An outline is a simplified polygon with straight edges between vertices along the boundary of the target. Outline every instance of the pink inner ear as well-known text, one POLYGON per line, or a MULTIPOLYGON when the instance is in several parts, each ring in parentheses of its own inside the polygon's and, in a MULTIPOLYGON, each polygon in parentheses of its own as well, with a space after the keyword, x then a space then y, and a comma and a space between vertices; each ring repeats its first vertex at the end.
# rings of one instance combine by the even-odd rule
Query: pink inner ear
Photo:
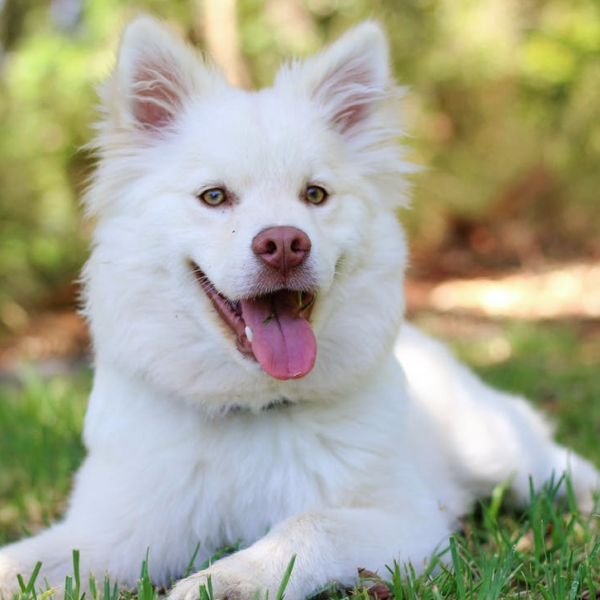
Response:
POLYGON ((337 113, 333 118, 333 122, 343 134, 344 133, 358 123, 364 120, 369 114, 368 106, 366 104, 358 103, 357 104, 348 106, 343 110, 337 113))
POLYGON ((370 113, 371 104, 378 98, 379 94, 374 83, 374 75, 363 61, 358 60, 343 65, 329 75, 317 91, 317 95, 321 96, 325 103, 333 108, 330 118, 332 123, 342 134, 365 119, 370 113))
POLYGON ((138 67, 134 76, 132 107, 132 112, 136 121, 146 129, 159 129, 172 121, 181 105, 182 83, 176 70, 165 61, 156 61, 154 62, 142 62, 138 67))

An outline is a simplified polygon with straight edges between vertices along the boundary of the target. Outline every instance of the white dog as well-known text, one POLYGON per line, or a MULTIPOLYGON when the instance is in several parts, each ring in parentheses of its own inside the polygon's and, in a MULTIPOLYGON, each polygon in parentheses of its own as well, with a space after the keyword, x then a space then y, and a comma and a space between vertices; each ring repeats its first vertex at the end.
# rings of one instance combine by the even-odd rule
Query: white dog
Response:
POLYGON ((331 580, 352 584, 358 567, 378 570, 398 559, 420 571, 434 553, 444 548, 449 534, 474 499, 511 477, 514 498, 527 501, 530 476, 538 489, 549 477, 568 471, 582 509, 590 509, 599 476, 592 465, 552 441, 548 426, 522 400, 488 389, 440 345, 403 322, 403 272, 406 260, 405 239, 395 215, 406 199, 406 172, 397 113, 398 90, 391 83, 385 37, 373 22, 358 26, 317 56, 282 67, 272 88, 250 93, 229 87, 221 73, 153 19, 141 17, 126 28, 114 74, 101 93, 104 112, 97 139, 99 163, 86 204, 97 224, 91 257, 86 268, 86 310, 95 343, 96 375, 85 423, 86 460, 77 475, 65 520, 36 536, 0 549, 0 589, 6 596, 17 588, 17 572, 26 578, 40 559, 44 563, 38 581, 59 587, 72 569, 72 548, 80 549, 82 578, 91 573, 102 582, 106 571, 124 587, 133 587, 148 548, 150 576, 159 584, 182 576, 199 541, 201 562, 222 546, 241 540, 242 549, 178 583, 170 594, 175 600, 198 598, 199 586, 211 576, 215 597, 250 599, 257 589, 274 595, 292 556, 297 558, 285 596, 298 600, 331 580))

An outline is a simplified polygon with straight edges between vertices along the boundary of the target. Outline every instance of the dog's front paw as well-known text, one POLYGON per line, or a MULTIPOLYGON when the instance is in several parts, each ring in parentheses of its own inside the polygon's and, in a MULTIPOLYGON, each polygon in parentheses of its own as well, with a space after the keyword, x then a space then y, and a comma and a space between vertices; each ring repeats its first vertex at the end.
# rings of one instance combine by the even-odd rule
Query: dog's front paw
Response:
POLYGON ((19 588, 17 576, 21 572, 27 584, 27 573, 25 570, 24 565, 5 554, 0 554, 0 598, 10 599, 14 593, 18 592, 19 588))
MULTIPOLYGON (((274 565, 273 557, 263 556, 249 549, 246 549, 216 562, 208 568, 198 572, 180 581, 174 586, 169 595, 168 600, 198 600, 201 596, 200 591, 201 585, 206 588, 210 597, 216 600, 250 600, 258 594, 261 599, 268 597, 274 599, 284 576, 285 566, 281 573, 274 565)), ((286 600, 292 600, 302 597, 302 594, 296 593, 293 584, 286 588, 286 600)), ((291 569, 291 562, 287 569, 291 569)))
POLYGON ((212 567, 194 574, 178 582, 168 596, 168 600, 199 600, 200 596, 200 589, 203 585, 213 600, 250 600, 258 591, 263 599, 264 597, 263 586, 253 573, 233 569, 219 568, 221 565, 213 565, 212 567))

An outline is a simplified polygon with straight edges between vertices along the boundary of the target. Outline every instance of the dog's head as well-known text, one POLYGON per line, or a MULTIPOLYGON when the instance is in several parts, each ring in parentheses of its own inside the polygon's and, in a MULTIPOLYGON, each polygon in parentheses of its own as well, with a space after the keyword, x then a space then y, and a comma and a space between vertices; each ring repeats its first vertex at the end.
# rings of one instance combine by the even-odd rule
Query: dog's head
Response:
POLYGON ((403 159, 397 110, 398 90, 391 84, 386 42, 381 30, 372 22, 358 26, 317 56, 282 67, 273 87, 250 93, 229 86, 221 72, 154 20, 144 16, 134 21, 124 33, 114 74, 101 91, 104 115, 96 142, 100 160, 87 199, 88 212, 97 220, 94 251, 86 269, 87 307, 98 356, 144 376, 168 391, 215 408, 233 404, 257 407, 279 400, 317 399, 347 388, 382 360, 393 341, 402 313, 402 273, 405 261, 405 243, 394 212, 404 202, 406 164, 403 159))

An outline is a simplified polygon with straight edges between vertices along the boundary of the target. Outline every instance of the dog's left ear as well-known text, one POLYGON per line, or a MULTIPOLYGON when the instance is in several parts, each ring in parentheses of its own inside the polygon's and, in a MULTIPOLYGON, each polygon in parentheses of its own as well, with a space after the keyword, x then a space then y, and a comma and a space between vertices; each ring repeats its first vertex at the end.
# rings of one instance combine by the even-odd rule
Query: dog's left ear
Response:
POLYGON ((376 23, 368 21, 350 30, 325 50, 311 58, 282 69, 278 75, 275 85, 299 85, 317 102, 323 107, 332 126, 342 133, 350 132, 366 120, 375 109, 378 102, 387 96, 392 87, 390 80, 389 55, 386 37, 381 29, 376 23))

